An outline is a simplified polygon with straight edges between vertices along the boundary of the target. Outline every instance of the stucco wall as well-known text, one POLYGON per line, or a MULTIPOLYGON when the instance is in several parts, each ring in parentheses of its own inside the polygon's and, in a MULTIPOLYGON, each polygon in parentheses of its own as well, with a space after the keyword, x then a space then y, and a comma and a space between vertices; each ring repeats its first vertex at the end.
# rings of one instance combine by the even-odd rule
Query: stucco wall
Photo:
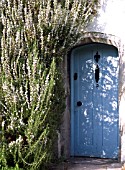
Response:
POLYGON ((89 24, 86 31, 91 32, 99 32, 103 33, 110 34, 120 37, 124 42, 125 40, 125 35, 124 37, 125 31, 125 24, 124 20, 125 16, 125 1, 123 0, 101 0, 100 3, 100 8, 98 14, 98 16, 96 16, 91 24, 89 24))

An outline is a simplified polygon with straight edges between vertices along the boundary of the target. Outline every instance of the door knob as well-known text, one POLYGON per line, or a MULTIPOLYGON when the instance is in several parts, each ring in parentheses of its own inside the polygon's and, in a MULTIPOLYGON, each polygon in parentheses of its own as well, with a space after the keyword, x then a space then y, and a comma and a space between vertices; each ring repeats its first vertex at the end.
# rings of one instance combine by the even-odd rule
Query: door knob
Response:
POLYGON ((79 100, 77 103, 77 106, 81 106, 82 104, 81 100, 80 102, 79 100))

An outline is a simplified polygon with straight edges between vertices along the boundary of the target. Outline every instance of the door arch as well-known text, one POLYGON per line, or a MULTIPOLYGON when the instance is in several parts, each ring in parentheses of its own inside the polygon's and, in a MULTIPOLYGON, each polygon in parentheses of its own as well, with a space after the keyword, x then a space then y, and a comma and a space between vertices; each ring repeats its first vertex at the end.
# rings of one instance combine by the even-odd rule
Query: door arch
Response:
POLYGON ((114 46, 98 43, 94 43, 75 48, 72 50, 71 57, 71 118, 71 156, 86 156, 108 158, 118 158, 119 140, 119 128, 118 121, 119 123, 118 104, 118 83, 119 67, 119 63, 118 50, 114 46))

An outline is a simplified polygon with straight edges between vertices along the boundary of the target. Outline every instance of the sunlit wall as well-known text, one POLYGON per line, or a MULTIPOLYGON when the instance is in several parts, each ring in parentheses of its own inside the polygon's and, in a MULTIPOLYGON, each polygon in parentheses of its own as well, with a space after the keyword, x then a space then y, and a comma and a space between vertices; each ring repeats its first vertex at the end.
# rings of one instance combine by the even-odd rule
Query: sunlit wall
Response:
POLYGON ((88 31, 97 32, 101 32, 109 34, 112 34, 117 36, 125 40, 125 7, 125 0, 101 0, 100 4, 100 8, 99 11, 98 16, 95 17, 94 21, 90 24, 89 25, 87 29, 88 31))

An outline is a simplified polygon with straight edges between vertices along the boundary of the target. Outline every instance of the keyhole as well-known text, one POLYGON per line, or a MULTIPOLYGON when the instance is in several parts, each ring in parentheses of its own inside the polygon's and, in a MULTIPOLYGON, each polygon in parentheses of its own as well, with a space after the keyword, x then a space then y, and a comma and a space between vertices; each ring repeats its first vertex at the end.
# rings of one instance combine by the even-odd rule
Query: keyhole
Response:
POLYGON ((80 102, 79 100, 77 103, 77 106, 81 106, 82 104, 81 100, 80 102))

